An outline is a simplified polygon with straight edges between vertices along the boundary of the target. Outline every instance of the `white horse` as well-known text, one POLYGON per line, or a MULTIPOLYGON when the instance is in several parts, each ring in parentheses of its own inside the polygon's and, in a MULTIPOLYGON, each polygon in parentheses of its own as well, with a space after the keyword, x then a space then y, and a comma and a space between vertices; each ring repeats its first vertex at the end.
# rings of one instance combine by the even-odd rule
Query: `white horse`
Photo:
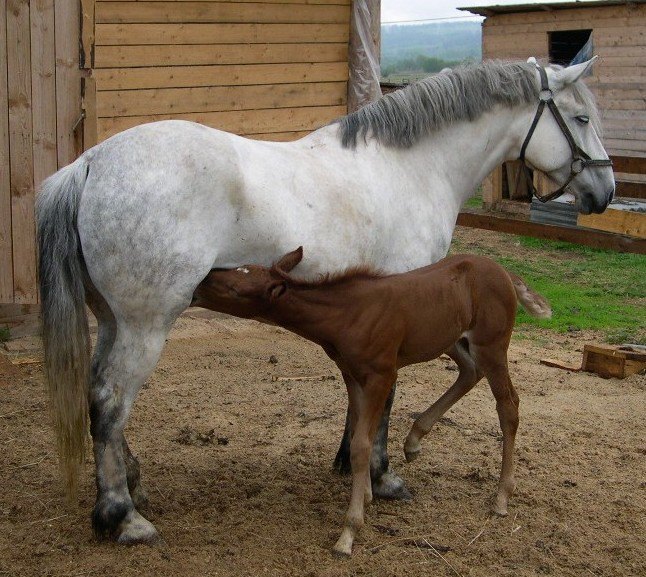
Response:
MULTIPOLYGON (((155 367, 174 319, 191 303, 194 289, 212 268, 231 268, 249 262, 267 265, 294 247, 303 245, 308 256, 296 270, 303 278, 365 264, 392 274, 440 260, 447 253, 459 209, 488 174, 503 161, 518 158, 539 102, 540 76, 535 64, 490 62, 434 76, 389 95, 351 115, 291 143, 257 142, 189 122, 167 121, 135 127, 104 141, 46 180, 37 202, 42 305, 47 374, 62 465, 70 487, 84 456, 88 412, 96 465, 97 500, 92 514, 95 533, 128 543, 156 540, 157 529, 136 510, 145 497, 139 483, 139 466, 126 444, 123 432, 138 391, 155 367), (90 364, 86 301, 99 321, 97 344, 90 364)), ((579 80, 592 62, 561 69, 547 68, 550 90, 580 148, 597 159, 608 159, 595 129, 596 110, 587 89, 579 80)), ((560 184, 573 176, 573 153, 560 127, 549 113, 542 115, 525 150, 525 160, 560 184)), ((568 185, 581 212, 603 212, 614 194, 612 168, 595 166, 578 174, 568 185)), ((376 461, 379 475, 388 469, 384 438, 376 461)), ((397 476, 387 471, 378 481, 397 484, 397 476)))

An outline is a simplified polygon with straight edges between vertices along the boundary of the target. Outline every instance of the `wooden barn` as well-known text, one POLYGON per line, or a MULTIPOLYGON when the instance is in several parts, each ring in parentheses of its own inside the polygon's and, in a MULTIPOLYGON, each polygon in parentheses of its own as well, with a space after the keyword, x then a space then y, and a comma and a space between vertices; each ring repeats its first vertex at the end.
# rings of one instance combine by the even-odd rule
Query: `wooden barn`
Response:
MULTIPOLYGON (((199 1, 7 0, 0 11, 0 258, 0 324, 18 315, 36 314, 38 301, 34 211, 35 192, 44 178, 77 157, 82 151, 122 130, 144 122, 172 118, 187 119, 253 138, 284 140, 296 138, 348 112, 348 107, 360 104, 366 88, 353 81, 353 73, 364 65, 365 52, 378 54, 380 0, 357 0, 362 10, 351 0, 218 0, 199 1), (366 25, 373 44, 366 50, 358 50, 359 34, 352 32, 366 25)), ((368 92, 379 88, 376 76, 368 92)))
MULTIPOLYGON (((559 2, 468 7, 461 9, 485 17, 482 30, 482 45, 483 59, 526 59, 532 55, 544 63, 568 64, 581 52, 600 56, 591 75, 586 81, 595 95, 601 114, 604 131, 604 144, 613 161, 617 182, 617 196, 646 199, 646 0, 599 0, 595 1, 559 2)), ((527 218, 533 209, 542 210, 535 200, 532 206, 525 182, 517 180, 518 167, 516 163, 506 163, 490 176, 483 187, 484 208, 527 218)), ((597 238, 599 245, 630 248, 630 239, 596 237, 591 230, 600 229, 643 239, 645 235, 645 214, 628 214, 610 209, 605 216, 579 219, 578 224, 590 228, 584 233, 575 229, 569 232, 551 231, 555 235, 581 242, 597 238)), ((500 226, 511 232, 521 232, 522 226, 511 222, 500 226)), ((577 226, 575 213, 571 211, 562 218, 574 219, 573 226, 577 226)), ((535 184, 541 189, 540 176, 535 174, 535 184)), ((482 219, 481 225, 493 227, 482 219)))

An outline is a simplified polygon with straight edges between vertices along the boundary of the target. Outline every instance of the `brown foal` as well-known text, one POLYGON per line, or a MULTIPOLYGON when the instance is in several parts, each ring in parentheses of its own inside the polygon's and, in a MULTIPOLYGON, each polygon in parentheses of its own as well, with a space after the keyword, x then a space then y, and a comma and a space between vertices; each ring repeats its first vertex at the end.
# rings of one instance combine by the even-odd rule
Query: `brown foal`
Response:
POLYGON ((302 259, 302 247, 285 256, 270 268, 248 265, 232 270, 213 270, 197 288, 193 304, 240 316, 275 323, 320 345, 340 369, 348 390, 353 434, 351 443, 352 493, 344 528, 334 548, 337 553, 350 555, 354 538, 364 521, 364 500, 371 502, 370 459, 372 444, 383 409, 400 367, 431 360, 446 352, 457 364, 460 374, 450 389, 415 421, 405 442, 406 459, 412 461, 419 453, 421 440, 444 413, 483 377, 487 378, 495 398, 503 437, 502 465, 498 489, 493 508, 496 513, 506 515, 509 498, 515 487, 512 456, 518 421, 518 397, 508 374, 507 355, 518 301, 535 317, 551 317, 550 305, 520 279, 491 260, 480 256, 452 256, 433 265, 402 274, 383 276, 368 270, 358 269, 312 282, 299 281, 288 274, 302 259))

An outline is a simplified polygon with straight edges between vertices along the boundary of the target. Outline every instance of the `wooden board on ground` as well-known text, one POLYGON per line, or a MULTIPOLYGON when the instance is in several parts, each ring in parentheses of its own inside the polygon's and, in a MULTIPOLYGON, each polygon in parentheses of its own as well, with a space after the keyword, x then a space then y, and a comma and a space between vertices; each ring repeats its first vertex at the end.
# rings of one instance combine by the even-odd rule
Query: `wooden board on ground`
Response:
POLYGON ((646 239, 646 213, 608 208, 602 214, 578 215, 577 225, 588 228, 627 235, 635 238, 646 239))
POLYGON ((585 345, 584 348, 582 370, 595 373, 606 378, 614 377, 619 378, 624 378, 630 375, 646 370, 646 352, 635 347, 621 346, 595 345, 585 345))

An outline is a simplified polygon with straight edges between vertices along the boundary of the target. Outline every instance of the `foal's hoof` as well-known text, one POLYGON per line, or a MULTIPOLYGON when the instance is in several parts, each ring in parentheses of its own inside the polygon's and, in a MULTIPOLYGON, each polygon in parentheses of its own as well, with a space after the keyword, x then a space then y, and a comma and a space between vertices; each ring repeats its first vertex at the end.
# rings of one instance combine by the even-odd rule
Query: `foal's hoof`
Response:
POLYGON ((124 545, 147 544, 151 545, 159 542, 161 538, 155 527, 135 510, 132 510, 120 524, 118 533, 117 542, 124 545))
POLYGON ((383 499, 408 501, 412 500, 412 496, 407 488, 403 479, 391 471, 387 471, 378 479, 372 482, 372 491, 374 497, 383 499))

